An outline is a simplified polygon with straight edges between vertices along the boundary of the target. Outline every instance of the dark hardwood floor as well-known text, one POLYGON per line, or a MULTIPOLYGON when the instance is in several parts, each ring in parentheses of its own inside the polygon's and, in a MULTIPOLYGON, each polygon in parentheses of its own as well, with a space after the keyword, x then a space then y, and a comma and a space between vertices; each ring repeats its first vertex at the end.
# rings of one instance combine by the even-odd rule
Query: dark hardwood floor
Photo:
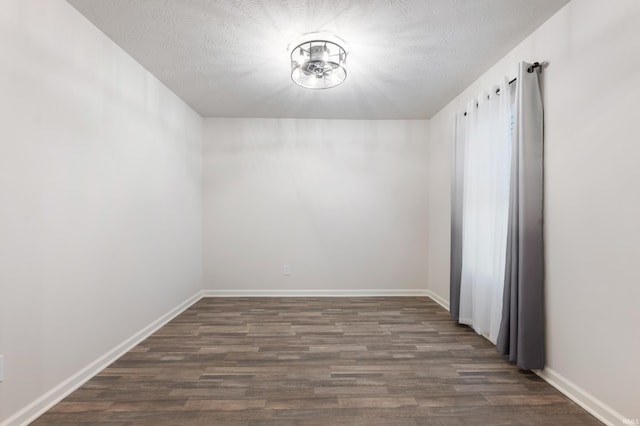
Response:
POLYGON ((600 425, 598 421, 535 375, 522 372, 503 361, 491 344, 468 328, 459 326, 449 320, 447 312, 429 298, 381 298, 206 298, 201 300, 36 420, 35 425, 74 424, 203 425, 561 425, 600 425))

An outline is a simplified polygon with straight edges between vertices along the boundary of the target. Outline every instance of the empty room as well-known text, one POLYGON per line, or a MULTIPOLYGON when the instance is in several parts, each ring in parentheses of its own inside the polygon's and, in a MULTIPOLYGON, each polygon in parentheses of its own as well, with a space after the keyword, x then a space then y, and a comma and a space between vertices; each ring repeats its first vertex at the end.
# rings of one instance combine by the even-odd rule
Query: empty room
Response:
POLYGON ((640 425, 640 143, 640 0, 0 0, 0 426, 37 425, 640 425))

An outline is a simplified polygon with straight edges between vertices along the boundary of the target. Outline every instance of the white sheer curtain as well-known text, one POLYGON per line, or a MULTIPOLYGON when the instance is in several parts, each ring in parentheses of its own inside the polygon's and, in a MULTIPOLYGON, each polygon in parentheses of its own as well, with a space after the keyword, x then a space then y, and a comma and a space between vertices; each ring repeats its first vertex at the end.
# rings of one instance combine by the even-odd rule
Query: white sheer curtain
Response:
POLYGON ((500 85, 500 96, 493 88, 491 95, 483 94, 478 101, 473 101, 468 105, 464 135, 464 176, 462 232, 462 268, 460 286, 459 322, 472 327, 495 344, 499 333, 502 310, 509 198, 509 183, 511 150, 512 94, 506 78, 500 85))

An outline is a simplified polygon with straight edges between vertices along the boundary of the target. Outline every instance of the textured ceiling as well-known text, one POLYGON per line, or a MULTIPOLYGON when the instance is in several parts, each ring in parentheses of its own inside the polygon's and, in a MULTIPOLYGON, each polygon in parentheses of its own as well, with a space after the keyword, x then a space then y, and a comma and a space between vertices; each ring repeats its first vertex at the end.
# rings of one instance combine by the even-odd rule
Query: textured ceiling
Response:
MULTIPOLYGON (((564 5, 569 0, 362 0, 356 1, 316 0, 66 0, 204 117, 268 117, 378 119, 429 118, 474 80, 564 5), (317 31, 332 33, 347 41, 349 48, 347 81, 335 88, 326 90, 303 89, 291 81, 288 45, 302 34, 317 31)), ((525 60, 541 60, 545 58, 521 58, 525 60)))

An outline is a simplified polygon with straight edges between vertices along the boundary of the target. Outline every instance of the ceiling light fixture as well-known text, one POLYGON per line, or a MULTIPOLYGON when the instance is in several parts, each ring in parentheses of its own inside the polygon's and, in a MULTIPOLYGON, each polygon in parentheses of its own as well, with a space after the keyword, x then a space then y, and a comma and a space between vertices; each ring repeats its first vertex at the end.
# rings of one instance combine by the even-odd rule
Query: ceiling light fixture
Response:
POLYGON ((347 78, 346 63, 347 51, 342 40, 334 36, 328 37, 317 34, 307 34, 303 42, 297 43, 291 51, 291 78, 297 84, 303 87, 313 89, 326 89, 334 87, 342 83, 347 78))

